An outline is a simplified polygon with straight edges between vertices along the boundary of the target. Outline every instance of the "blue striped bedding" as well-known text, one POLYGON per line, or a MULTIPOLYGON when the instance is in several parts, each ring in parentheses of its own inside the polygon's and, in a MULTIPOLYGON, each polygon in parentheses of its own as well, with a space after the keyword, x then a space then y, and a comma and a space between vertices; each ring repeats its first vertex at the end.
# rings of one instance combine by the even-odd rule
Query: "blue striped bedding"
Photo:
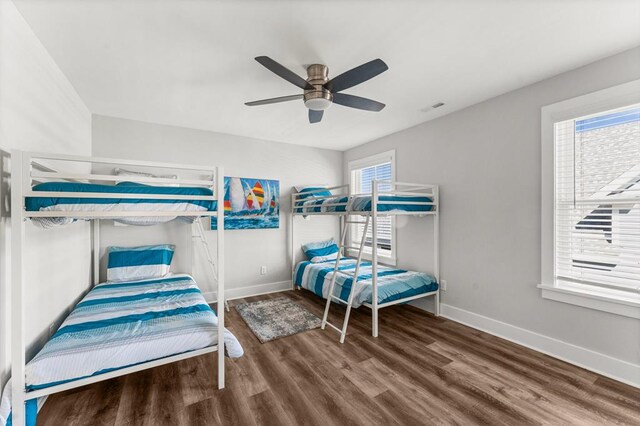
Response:
MULTIPOLYGON (((392 268, 378 265, 378 303, 380 304, 438 290, 438 284, 433 276, 424 273, 392 268)), ((327 298, 335 264, 335 261, 330 261, 315 263, 308 261, 302 261, 295 267, 294 282, 296 286, 305 288, 326 299, 327 298)), ((348 299, 350 291, 355 291, 353 304, 356 308, 365 303, 372 303, 372 273, 371 262, 361 262, 357 284, 353 286, 353 277, 339 272, 336 278, 336 285, 334 291, 334 295, 344 300, 348 299)), ((340 258, 338 270, 353 274, 356 266, 356 259, 348 258, 340 258)))
MULTIPOLYGON (((378 198, 377 210, 381 212, 392 212, 396 211, 411 212, 427 212, 433 209, 433 205, 417 204, 408 204, 417 202, 432 202, 432 198, 423 196, 410 196, 380 195, 378 198), (398 204, 385 204, 385 202, 400 203, 398 204), (408 203, 402 204, 402 202, 408 203)), ((346 204, 349 199, 347 196, 337 196, 323 199, 317 199, 311 198, 297 202, 295 212, 300 213, 337 212, 346 212, 346 204), (328 205, 341 203, 344 205, 334 206, 328 205)), ((351 206, 350 211, 361 212, 366 212, 371 211, 371 202, 372 196, 354 196, 351 206)))
MULTIPOLYGON (((40 389, 141 363, 207 347, 217 344, 218 320, 213 310, 209 307, 194 280, 188 275, 174 275, 165 278, 123 282, 108 282, 95 286, 76 306, 57 331, 34 358, 26 366, 26 385, 28 390, 40 389)), ((230 331, 225 330, 225 347, 227 355, 233 358, 243 356, 243 348, 230 331)), ((3 406, 7 405, 7 394, 3 398, 3 406)))
MULTIPOLYGON (((129 182, 124 182, 114 185, 107 185, 70 182, 49 182, 35 185, 32 190, 51 192, 51 196, 26 197, 25 206, 27 211, 76 211, 80 212, 93 211, 149 211, 150 217, 131 217, 118 219, 122 223, 142 225, 159 223, 174 219, 174 217, 152 217, 153 210, 170 210, 178 212, 189 211, 215 211, 217 202, 210 200, 184 200, 128 198, 97 198, 57 197, 55 192, 83 192, 113 194, 121 194, 199 196, 209 196, 213 194, 211 189, 203 187, 187 187, 153 186, 129 182)), ((45 227, 69 223, 74 220, 70 218, 34 218, 35 222, 45 227)))

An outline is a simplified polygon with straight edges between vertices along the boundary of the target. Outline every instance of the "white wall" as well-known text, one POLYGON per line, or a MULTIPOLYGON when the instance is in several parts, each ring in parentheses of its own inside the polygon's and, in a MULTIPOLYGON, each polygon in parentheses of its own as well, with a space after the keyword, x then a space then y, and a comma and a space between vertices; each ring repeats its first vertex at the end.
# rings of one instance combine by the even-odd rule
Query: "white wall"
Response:
MULTIPOLYGON (((542 299, 536 285, 540 283, 540 257, 541 137, 540 108, 545 105, 640 78, 640 49, 635 49, 489 100, 463 110, 349 150, 345 154, 345 162, 394 148, 396 148, 397 180, 441 184, 441 276, 448 281, 448 291, 443 294, 443 303, 631 363, 640 365, 640 321, 571 305, 542 299)), ((426 269, 431 267, 420 257, 429 242, 419 239, 419 220, 415 219, 399 229, 398 255, 400 264, 426 269)))
MULTIPOLYGON (((291 278, 288 235, 291 187, 295 185, 321 183, 335 185, 342 181, 343 152, 298 146, 210 132, 93 115, 93 155, 106 157, 205 165, 222 165, 225 169, 225 175, 231 176, 276 179, 280 181, 280 227, 276 229, 248 230, 229 230, 225 232, 227 298, 289 287, 291 278), (267 266, 267 275, 260 275, 261 265, 267 266)), ((166 242, 179 244, 173 266, 174 271, 189 271, 191 263, 191 249, 187 231, 183 229, 185 225, 176 223, 146 229, 138 227, 121 227, 105 221, 101 227, 101 245, 103 249, 110 245, 131 245, 166 242)), ((294 245, 299 252, 300 242, 336 236, 339 222, 334 218, 315 218, 308 222, 298 218, 296 225, 297 240, 294 245)), ((204 292, 209 293, 215 288, 212 280, 199 269, 196 277, 204 292)), ((211 247, 215 247, 215 232, 207 232, 211 247)), ((203 265, 203 258, 195 251, 195 265, 203 265)))
MULTIPOLYGON (((46 51, 17 10, 11 1, 0 1, 0 148, 2 152, 0 197, 2 201, 0 223, 0 383, 4 384, 9 375, 10 355, 10 288, 9 272, 10 258, 9 183, 10 161, 7 152, 16 149, 87 155, 91 154, 91 114, 66 78, 46 51)), ((26 324, 27 360, 35 353, 49 336, 49 325, 60 320, 64 313, 88 287, 90 266, 90 234, 88 224, 78 224, 54 230, 41 230, 27 222, 27 264, 25 297, 27 301, 26 324)))

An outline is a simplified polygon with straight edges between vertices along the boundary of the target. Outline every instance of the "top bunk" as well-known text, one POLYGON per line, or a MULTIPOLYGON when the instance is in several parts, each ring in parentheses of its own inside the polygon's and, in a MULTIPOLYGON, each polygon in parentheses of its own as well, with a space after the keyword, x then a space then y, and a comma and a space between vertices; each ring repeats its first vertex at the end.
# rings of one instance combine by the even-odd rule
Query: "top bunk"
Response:
POLYGON ((170 221, 178 218, 190 222, 200 217, 218 216, 223 220, 223 202, 219 203, 217 194, 224 194, 223 169, 216 166, 199 166, 154 162, 12 151, 12 190, 21 202, 23 218, 30 218, 37 226, 48 227, 65 224, 77 220, 110 219, 129 225, 150 225, 170 221))
POLYGON ((387 180, 372 180, 370 192, 352 194, 350 190, 350 184, 331 187, 298 187, 292 193, 292 209, 293 215, 305 216, 316 215, 324 215, 347 216, 351 215, 368 216, 392 216, 405 215, 422 216, 437 215, 439 208, 438 185, 400 182, 387 180))

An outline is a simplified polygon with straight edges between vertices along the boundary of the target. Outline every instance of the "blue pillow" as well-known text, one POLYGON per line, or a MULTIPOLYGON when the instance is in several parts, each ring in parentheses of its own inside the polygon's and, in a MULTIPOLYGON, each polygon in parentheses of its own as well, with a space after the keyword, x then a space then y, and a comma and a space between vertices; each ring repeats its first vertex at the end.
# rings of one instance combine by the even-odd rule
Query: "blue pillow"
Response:
POLYGON ((315 263, 324 262, 330 260, 334 260, 338 258, 339 249, 335 242, 333 238, 318 242, 309 243, 302 246, 302 249, 306 256, 311 262, 315 263))
POLYGON ((300 190, 298 194, 297 200, 301 201, 310 198, 329 196, 333 195, 330 191, 322 187, 308 187, 300 190), (316 192, 310 192, 312 191, 318 191, 316 192))
POLYGON ((175 247, 173 245, 164 244, 159 245, 132 247, 108 247, 107 280, 112 281, 137 280, 151 278, 159 278, 168 274, 170 270, 170 266, 173 256, 175 247))

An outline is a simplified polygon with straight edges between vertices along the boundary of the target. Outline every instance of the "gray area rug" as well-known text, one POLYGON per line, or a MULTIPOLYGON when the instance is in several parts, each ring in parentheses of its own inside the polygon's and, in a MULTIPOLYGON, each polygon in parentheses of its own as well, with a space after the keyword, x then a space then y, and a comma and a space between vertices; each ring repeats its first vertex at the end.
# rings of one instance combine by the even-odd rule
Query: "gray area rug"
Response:
POLYGON ((305 331, 320 327, 321 323, 321 319, 286 297, 278 298, 249 303, 243 303, 235 306, 240 315, 259 340, 263 343, 276 339, 296 334, 305 331))

